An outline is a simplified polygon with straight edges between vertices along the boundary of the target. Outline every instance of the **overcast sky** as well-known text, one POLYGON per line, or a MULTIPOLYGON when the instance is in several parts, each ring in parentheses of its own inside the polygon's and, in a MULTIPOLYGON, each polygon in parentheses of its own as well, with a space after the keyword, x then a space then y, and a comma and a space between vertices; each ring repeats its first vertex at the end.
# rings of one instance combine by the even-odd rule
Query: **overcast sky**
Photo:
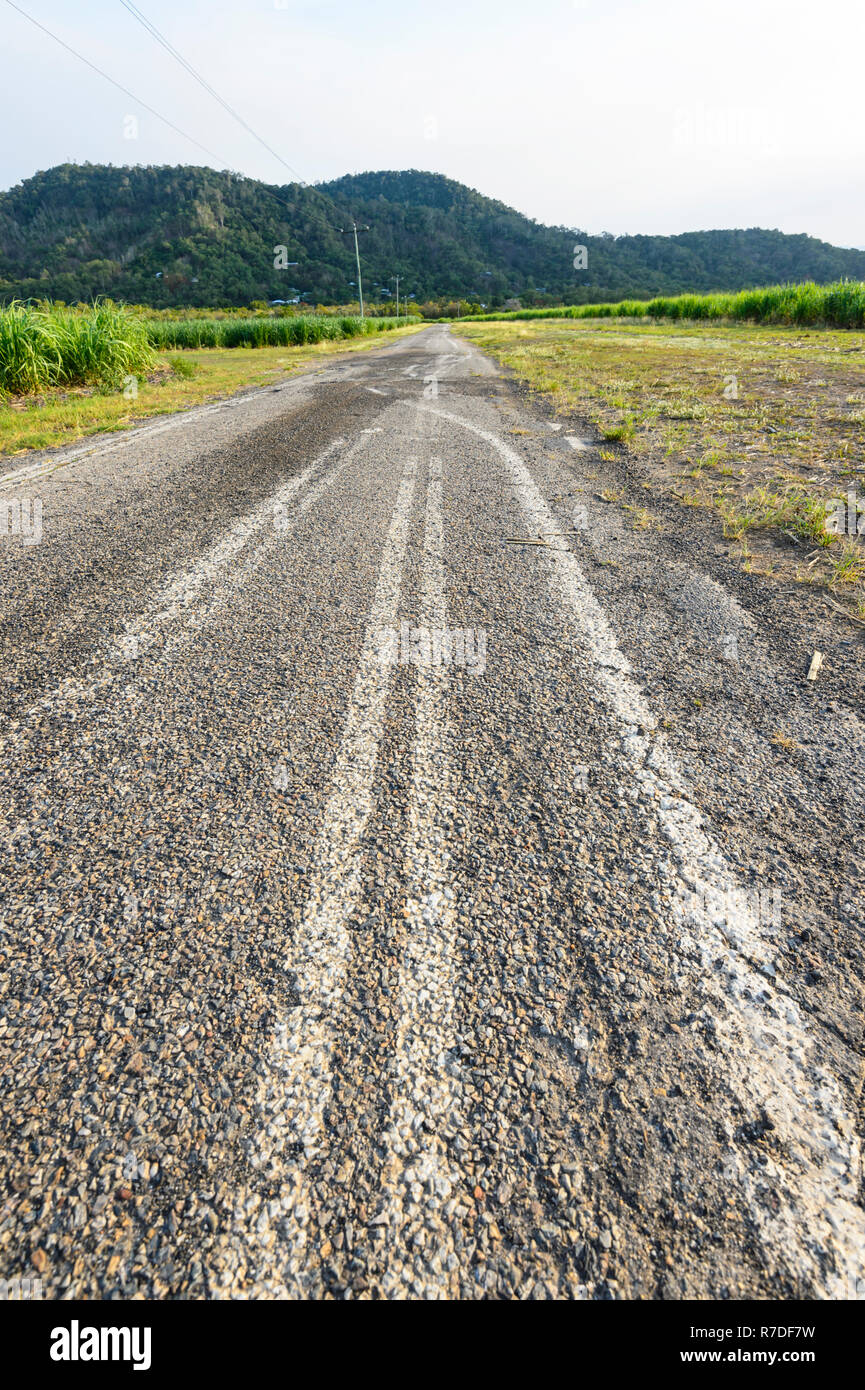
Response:
MULTIPOLYGON (((311 182, 356 171, 415 167, 445 173, 544 222, 600 231, 666 233, 708 228, 760 226, 813 234, 839 245, 865 247, 865 79, 865 4, 858 0, 477 0, 136 0, 138 7, 303 179, 311 182)), ((118 0, 15 0, 23 9, 214 153, 211 158, 77 61, 0 0, 3 65, 0 188, 61 162, 210 163, 281 184, 291 176, 163 51, 118 0)))

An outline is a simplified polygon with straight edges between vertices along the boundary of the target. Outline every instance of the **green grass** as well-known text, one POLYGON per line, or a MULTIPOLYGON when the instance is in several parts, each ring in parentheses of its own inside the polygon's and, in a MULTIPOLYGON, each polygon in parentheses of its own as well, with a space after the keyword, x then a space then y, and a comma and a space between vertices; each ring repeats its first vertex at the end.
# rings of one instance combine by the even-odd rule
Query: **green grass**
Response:
POLYGON ((196 374, 197 364, 181 354, 178 354, 167 357, 167 361, 176 377, 189 380, 196 374))
POLYGON ((406 324, 404 319, 398 322, 395 318, 317 315, 297 315, 290 317, 249 316, 221 319, 198 317, 174 320, 147 320, 146 331, 150 345, 159 350, 178 349, 297 346, 385 332, 406 324))
MULTIPOLYGON (((173 320, 148 320, 105 299, 90 306, 66 307, 15 302, 0 311, 0 392, 7 396, 34 395, 67 387, 90 387, 117 391, 132 377, 140 381, 156 367, 157 354, 171 349, 295 347, 378 334, 407 324, 392 317, 362 318, 350 315, 297 315, 290 317, 251 315, 221 319, 199 317, 173 320)), ((185 371, 176 358, 171 364, 179 376, 185 371)))
POLYGON ((646 301, 636 300, 542 309, 525 309, 504 313, 472 316, 472 322, 514 319, 523 320, 550 318, 639 318, 686 320, 726 319, 794 326, 827 326, 839 328, 865 328, 865 282, 843 280, 825 285, 810 282, 780 285, 744 290, 736 293, 690 294, 656 298, 646 301))
POLYGON ((156 357, 143 323, 119 306, 105 301, 77 309, 38 307, 15 302, 0 311, 0 392, 11 395, 31 394, 66 386, 94 386, 107 389, 118 389, 128 377, 142 377, 155 366, 156 357))
POLYGON ((854 614, 865 600, 865 544, 842 553, 843 540, 828 528, 829 518, 850 491, 865 492, 865 461, 862 454, 862 367, 865 333, 844 329, 808 329, 718 320, 711 322, 549 316, 537 322, 461 322, 458 334, 492 355, 545 398, 547 407, 589 429, 602 441, 601 460, 636 460, 648 504, 653 494, 676 498, 685 507, 714 512, 724 536, 742 547, 742 561, 754 572, 774 572, 777 579, 832 588, 854 614))
POLYGON ((773 527, 790 531, 804 540, 810 540, 825 548, 830 547, 833 537, 826 531, 826 524, 831 508, 830 504, 811 495, 796 486, 781 492, 764 486, 748 495, 737 508, 722 500, 719 508, 724 519, 724 533, 727 538, 739 540, 750 530, 773 527))
POLYGON ((865 552, 859 550, 855 544, 848 543, 843 546, 840 556, 833 559, 831 581, 832 585, 845 584, 858 584, 865 576, 865 552))
POLYGON ((635 426, 633 419, 627 415, 622 421, 617 424, 603 427, 601 433, 606 442, 627 442, 634 438, 635 426))

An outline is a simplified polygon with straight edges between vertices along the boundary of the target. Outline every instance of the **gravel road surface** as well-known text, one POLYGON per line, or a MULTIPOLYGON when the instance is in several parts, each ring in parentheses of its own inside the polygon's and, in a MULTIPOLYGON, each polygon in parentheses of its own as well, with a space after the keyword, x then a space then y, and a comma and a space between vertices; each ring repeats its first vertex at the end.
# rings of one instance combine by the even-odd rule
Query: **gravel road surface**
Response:
POLYGON ((40 1277, 47 1298, 851 1298, 865 1289, 862 1138, 865 785, 861 637, 735 566, 705 519, 672 503, 654 526, 636 525, 626 456, 605 460, 578 421, 556 416, 445 327, 436 327, 275 387, 0 469, 0 501, 39 499, 42 535, 0 539, 0 835, 0 1172, 0 1277, 40 1277), (815 646, 826 656, 818 681, 805 679, 815 646))

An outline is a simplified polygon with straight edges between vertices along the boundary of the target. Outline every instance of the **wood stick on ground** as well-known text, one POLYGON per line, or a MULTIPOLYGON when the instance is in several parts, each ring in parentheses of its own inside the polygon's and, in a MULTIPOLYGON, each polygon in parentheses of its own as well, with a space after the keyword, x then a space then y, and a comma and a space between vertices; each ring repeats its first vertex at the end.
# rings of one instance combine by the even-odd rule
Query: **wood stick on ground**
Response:
POLYGON ((807 677, 808 681, 815 681, 823 663, 823 654, 819 651, 815 651, 812 658, 807 677))

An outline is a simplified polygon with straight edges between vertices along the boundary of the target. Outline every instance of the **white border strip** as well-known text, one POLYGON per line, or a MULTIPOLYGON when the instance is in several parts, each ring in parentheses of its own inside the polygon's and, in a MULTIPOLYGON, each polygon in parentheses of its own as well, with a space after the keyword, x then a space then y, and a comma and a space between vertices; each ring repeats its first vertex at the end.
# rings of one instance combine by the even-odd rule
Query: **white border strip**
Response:
MULTIPOLYGON (((679 869, 678 904, 670 928, 685 965, 701 962, 700 986, 716 1007, 716 1039, 726 1060, 726 1082, 749 1115, 767 1114, 773 1125, 777 1157, 769 1157, 759 1180, 741 1162, 736 1175, 771 1272, 787 1272, 829 1298, 850 1298, 865 1269, 865 1214, 858 1201, 862 1164, 855 1119, 848 1111, 837 1081, 814 1059, 814 1041, 798 1006, 774 975, 774 943, 766 937, 718 844, 704 827, 672 752, 646 731, 656 730, 656 721, 619 648, 612 629, 572 551, 538 548, 538 561, 546 565, 551 591, 594 662, 593 682, 607 708, 622 725, 621 772, 657 815, 679 869), (773 1214, 760 1198, 769 1186, 779 1205, 773 1214), (727 905, 721 921, 704 905, 721 901, 727 905)), ((520 456, 492 432, 436 407, 419 404, 418 408, 477 436, 500 455, 533 535, 556 530, 556 520, 520 456)))

